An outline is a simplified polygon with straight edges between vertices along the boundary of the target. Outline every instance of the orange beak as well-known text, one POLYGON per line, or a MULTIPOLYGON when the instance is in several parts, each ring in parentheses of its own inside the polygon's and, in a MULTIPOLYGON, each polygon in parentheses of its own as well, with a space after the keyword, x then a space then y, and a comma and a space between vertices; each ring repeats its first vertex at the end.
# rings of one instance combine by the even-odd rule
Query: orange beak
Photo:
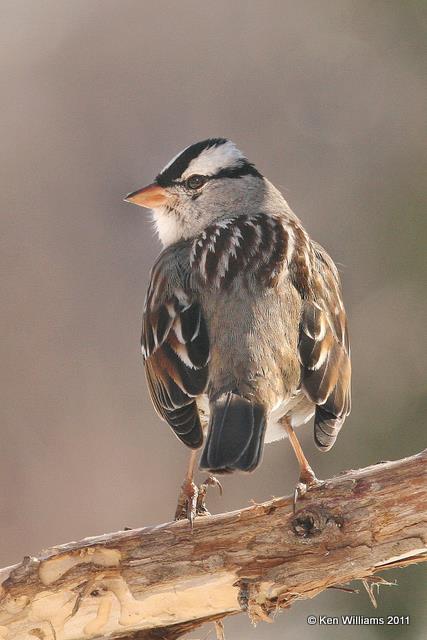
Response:
POLYGON ((127 195, 124 199, 124 201, 136 204, 136 205, 148 208, 154 208, 162 206, 166 202, 168 194, 165 189, 154 183, 127 195))

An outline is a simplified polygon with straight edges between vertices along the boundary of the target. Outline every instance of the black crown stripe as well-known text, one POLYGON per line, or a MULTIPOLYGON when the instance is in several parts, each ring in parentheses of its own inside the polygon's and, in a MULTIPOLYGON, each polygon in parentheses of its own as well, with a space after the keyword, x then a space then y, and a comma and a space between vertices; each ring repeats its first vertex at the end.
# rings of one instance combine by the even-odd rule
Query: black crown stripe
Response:
MULTIPOLYGON (((182 152, 174 161, 171 165, 156 177, 156 181, 160 186, 165 187, 169 186, 181 178, 182 174, 185 172, 192 160, 199 156, 206 149, 216 146, 220 146, 230 141, 224 138, 211 138, 195 144, 182 152)), ((221 169, 215 175, 209 176, 210 179, 231 178, 239 178, 248 175, 256 176, 261 178, 262 174, 247 159, 242 157, 232 166, 221 169)))
POLYGON ((182 174, 188 167, 191 161, 201 154, 202 151, 215 146, 220 146, 228 142, 228 140, 224 138, 210 138, 194 144, 186 149, 175 159, 173 163, 157 176, 156 181, 159 185, 165 187, 171 184, 180 178, 182 174))

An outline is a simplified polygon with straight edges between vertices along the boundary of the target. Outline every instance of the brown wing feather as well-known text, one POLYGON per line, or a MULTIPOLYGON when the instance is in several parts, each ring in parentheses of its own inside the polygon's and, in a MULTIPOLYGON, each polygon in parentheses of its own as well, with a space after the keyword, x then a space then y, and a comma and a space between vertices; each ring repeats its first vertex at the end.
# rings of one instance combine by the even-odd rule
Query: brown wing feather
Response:
POLYGON ((159 416, 169 424, 180 439, 190 448, 199 448, 204 440, 195 398, 206 390, 209 354, 209 340, 206 326, 199 303, 193 299, 189 290, 177 285, 173 289, 167 284, 175 279, 165 275, 165 258, 157 262, 153 269, 144 311, 141 342, 148 385, 154 406, 159 416))
POLYGON ((313 243, 315 259, 312 280, 311 295, 303 303, 299 343, 299 355, 302 367, 302 387, 307 395, 316 405, 314 432, 315 442, 320 449, 327 450, 331 448, 346 417, 350 413, 351 397, 351 373, 350 352, 346 314, 343 306, 338 272, 330 257, 320 246, 313 243))

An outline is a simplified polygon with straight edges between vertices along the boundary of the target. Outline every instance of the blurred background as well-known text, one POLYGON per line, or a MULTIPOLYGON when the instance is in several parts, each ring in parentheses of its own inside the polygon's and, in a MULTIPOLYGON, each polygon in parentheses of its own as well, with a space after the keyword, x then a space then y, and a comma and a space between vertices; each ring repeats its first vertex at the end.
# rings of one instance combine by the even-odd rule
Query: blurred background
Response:
MULTIPOLYGON (((155 415, 147 393, 139 347, 142 307, 151 265, 160 249, 145 211, 121 202, 123 195, 151 181, 162 166, 184 146, 210 136, 230 136, 263 173, 279 186, 313 238, 324 244, 340 267, 351 332, 354 370, 353 411, 331 452, 323 455, 314 447, 311 425, 299 432, 308 456, 319 477, 327 478, 343 470, 412 454, 425 447, 426 325, 425 186, 427 85, 423 80, 426 62, 426 5, 424 1, 317 0, 207 3, 128 0, 3 0, 0 30, 2 94, 0 126, 1 144, 1 337, 0 566, 12 564, 51 545, 91 535, 171 520, 189 453, 155 415)), ((279 615, 275 623, 252 628, 244 615, 226 621, 226 639, 343 638, 341 628, 307 626, 307 614, 375 614, 362 587, 359 596, 332 590, 279 615)), ((345 638, 426 638, 426 568, 416 566, 384 575, 400 585, 381 589, 377 615, 411 615, 409 628, 346 627, 345 638)), ((266 448, 262 467, 252 476, 224 478, 224 497, 209 495, 210 511, 219 512, 292 492, 298 469, 287 440, 266 448)), ((210 628, 206 627, 193 636, 204 639, 210 628)))

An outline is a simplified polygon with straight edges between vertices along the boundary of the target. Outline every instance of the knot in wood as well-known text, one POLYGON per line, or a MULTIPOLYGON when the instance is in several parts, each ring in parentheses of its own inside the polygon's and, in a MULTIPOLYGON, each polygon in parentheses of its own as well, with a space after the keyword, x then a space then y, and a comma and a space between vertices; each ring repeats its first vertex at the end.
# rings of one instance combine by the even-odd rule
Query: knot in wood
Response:
POLYGON ((341 516, 336 516, 321 506, 315 507, 310 505, 310 508, 302 509, 295 514, 292 523, 293 530, 296 536, 304 538, 308 538, 316 536, 323 532, 323 531, 330 522, 338 528, 343 527, 343 520, 341 516))
POLYGON ((234 583, 233 586, 239 587, 238 600, 241 611, 247 612, 252 624, 256 625, 261 620, 269 622, 273 622, 269 616, 269 612, 263 597, 259 600, 260 592, 260 585, 257 579, 243 578, 234 583))
POLYGON ((250 595, 250 586, 251 580, 240 579, 233 584, 233 586, 238 587, 239 591, 237 597, 240 608, 243 611, 247 611, 250 595))

